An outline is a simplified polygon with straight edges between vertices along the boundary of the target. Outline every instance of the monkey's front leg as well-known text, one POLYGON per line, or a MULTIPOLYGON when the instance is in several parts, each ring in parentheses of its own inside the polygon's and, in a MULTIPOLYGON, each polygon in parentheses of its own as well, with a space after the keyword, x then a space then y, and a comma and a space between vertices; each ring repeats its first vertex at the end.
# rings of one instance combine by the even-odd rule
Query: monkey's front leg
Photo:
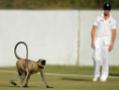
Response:
POLYGON ((46 81, 45 79, 43 70, 40 71, 41 77, 47 89, 48 88, 54 88, 50 86, 49 86, 46 81))

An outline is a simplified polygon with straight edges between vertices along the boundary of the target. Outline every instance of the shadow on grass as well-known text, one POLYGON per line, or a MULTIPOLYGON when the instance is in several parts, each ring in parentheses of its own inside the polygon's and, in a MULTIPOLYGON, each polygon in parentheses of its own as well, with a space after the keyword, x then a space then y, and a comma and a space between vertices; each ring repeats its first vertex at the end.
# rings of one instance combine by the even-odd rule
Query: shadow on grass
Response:
POLYGON ((119 72, 118 74, 116 73, 109 73, 109 76, 119 77, 119 72))
POLYGON ((24 88, 28 88, 37 87, 41 87, 39 86, 29 86, 25 87, 15 86, 9 86, 11 85, 7 86, 8 87, 15 88, 13 87, 24 88))
MULTIPOLYGON (((15 86, 8 86, 6 87, 17 88, 55 88, 51 86, 48 87, 40 86, 29 86, 25 87, 15 86)), ((4 86, 3 85, 3 87, 4 87, 4 86)))
POLYGON ((65 80, 78 81, 87 81, 85 82, 90 81, 92 81, 90 79, 78 78, 68 77, 64 77, 61 79, 65 80))

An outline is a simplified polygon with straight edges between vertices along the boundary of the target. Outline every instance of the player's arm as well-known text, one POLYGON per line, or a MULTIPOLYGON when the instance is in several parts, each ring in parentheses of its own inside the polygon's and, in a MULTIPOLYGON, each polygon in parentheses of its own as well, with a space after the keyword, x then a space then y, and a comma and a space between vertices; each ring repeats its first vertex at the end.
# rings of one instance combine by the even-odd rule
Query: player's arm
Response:
POLYGON ((91 35, 91 47, 94 48, 94 44, 95 36, 96 28, 98 28, 94 25, 92 26, 91 35))
POLYGON ((110 45, 109 50, 110 52, 113 48, 116 38, 116 29, 113 29, 112 32, 111 44, 110 45))
POLYGON ((112 44, 114 45, 116 37, 116 29, 112 30, 112 44))

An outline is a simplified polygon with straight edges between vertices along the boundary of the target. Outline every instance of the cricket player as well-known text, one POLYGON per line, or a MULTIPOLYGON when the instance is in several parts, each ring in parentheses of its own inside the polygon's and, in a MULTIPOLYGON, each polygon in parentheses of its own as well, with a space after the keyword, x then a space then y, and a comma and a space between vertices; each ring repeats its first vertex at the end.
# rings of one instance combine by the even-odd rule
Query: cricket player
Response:
POLYGON ((105 2, 103 6, 103 8, 104 12, 96 18, 96 19, 92 27, 91 34, 91 47, 92 47, 94 51, 93 55, 94 67, 94 74, 93 81, 95 82, 99 79, 101 80, 99 81, 105 82, 107 80, 109 73, 109 60, 108 56, 109 58, 109 53, 113 48, 115 42, 116 36, 116 31, 117 27, 116 26, 116 22, 115 20, 110 13, 111 9, 111 4, 109 2, 105 2), (100 66, 102 66, 102 70, 100 70, 100 66))

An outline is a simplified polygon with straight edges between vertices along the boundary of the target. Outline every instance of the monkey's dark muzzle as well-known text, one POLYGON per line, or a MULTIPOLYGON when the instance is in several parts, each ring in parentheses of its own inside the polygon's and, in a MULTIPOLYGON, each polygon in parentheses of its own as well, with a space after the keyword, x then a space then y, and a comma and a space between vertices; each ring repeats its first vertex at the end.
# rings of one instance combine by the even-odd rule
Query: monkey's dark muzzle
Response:
POLYGON ((42 60, 41 63, 42 65, 46 65, 46 60, 42 60))

